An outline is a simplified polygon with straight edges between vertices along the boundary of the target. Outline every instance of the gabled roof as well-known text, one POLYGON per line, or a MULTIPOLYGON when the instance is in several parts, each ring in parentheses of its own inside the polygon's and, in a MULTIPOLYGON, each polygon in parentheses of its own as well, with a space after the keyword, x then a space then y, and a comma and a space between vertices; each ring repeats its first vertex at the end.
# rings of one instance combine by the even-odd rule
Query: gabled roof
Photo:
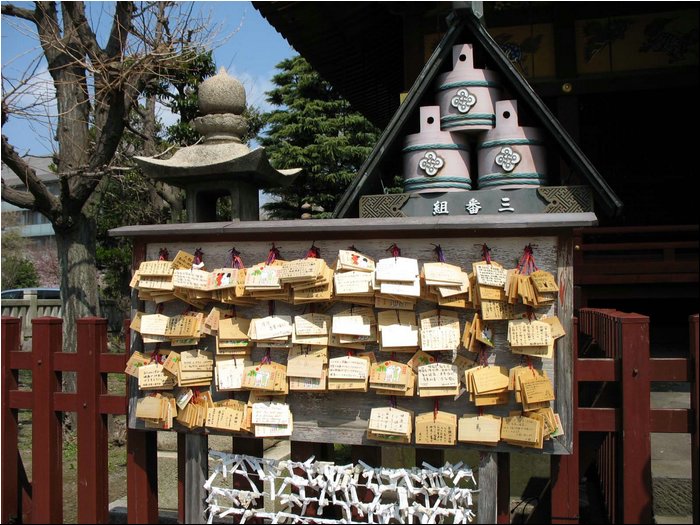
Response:
POLYGON ((382 133, 376 146, 339 202, 333 214, 335 218, 357 216, 359 199, 363 195, 382 193, 383 181, 392 180, 394 173, 386 173, 385 158, 392 155, 398 159, 403 139, 410 131, 412 120, 426 96, 431 92, 433 83, 437 76, 451 60, 453 45, 467 42, 482 50, 488 58, 490 65, 502 75, 504 82, 521 104, 525 105, 548 133, 551 139, 558 147, 562 157, 576 173, 592 187, 597 202, 605 215, 614 216, 620 214, 622 207, 621 201, 582 151, 528 83, 518 72, 473 13, 468 10, 454 11, 450 17, 448 29, 411 88, 406 98, 395 113, 382 133))

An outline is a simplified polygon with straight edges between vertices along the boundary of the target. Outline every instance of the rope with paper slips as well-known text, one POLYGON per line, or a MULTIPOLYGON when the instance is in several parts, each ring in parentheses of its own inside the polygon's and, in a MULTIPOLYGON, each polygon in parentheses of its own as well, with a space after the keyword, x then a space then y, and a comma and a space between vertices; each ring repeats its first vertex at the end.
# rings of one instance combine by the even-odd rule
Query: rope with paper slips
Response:
POLYGON ((207 500, 208 522, 213 522, 213 517, 240 516, 240 521, 246 521, 250 518, 259 518, 275 523, 289 519, 296 523, 351 523, 356 516, 367 517, 369 523, 381 522, 388 523, 391 518, 404 523, 417 519, 422 523, 434 523, 445 518, 455 523, 468 523, 476 516, 470 509, 473 504, 472 493, 479 492, 471 469, 462 463, 450 464, 436 468, 424 462, 422 468, 394 469, 370 466, 361 461, 356 465, 330 465, 325 462, 316 462, 313 456, 302 462, 273 460, 225 453, 211 450, 212 459, 218 460, 214 472, 203 485, 209 493, 207 500), (272 514, 250 504, 264 496, 290 510, 272 514), (342 517, 331 520, 321 518, 324 508, 332 504, 338 510, 342 510, 342 517), (250 488, 230 489, 229 475, 241 477, 250 484, 250 488), (372 492, 375 497, 367 502, 359 498, 356 489, 362 487, 372 492), (306 511, 309 504, 317 504, 316 516, 307 515, 306 511), (251 477, 265 482, 265 490, 261 491, 251 477), (289 492, 289 485, 293 485, 299 489, 289 492), (220 478, 224 486, 213 484, 220 478), (400 502, 395 502, 398 491, 400 502), (418 503, 425 497, 425 504, 418 503), (294 513, 295 506, 299 513, 294 513))

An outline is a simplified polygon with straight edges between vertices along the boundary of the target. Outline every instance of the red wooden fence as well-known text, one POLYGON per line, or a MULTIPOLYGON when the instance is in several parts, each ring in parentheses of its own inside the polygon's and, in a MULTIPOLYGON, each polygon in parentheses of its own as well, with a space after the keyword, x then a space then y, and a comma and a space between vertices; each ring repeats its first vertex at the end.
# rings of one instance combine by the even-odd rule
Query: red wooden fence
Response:
MULTIPOLYGON (((124 373, 127 353, 107 353, 107 320, 100 318, 84 318, 77 321, 77 352, 62 352, 62 319, 46 317, 33 320, 32 351, 21 351, 21 319, 2 317, 2 512, 0 518, 4 524, 16 517, 26 523, 61 523, 63 519, 62 451, 63 447, 62 412, 77 412, 77 490, 79 523, 108 523, 108 440, 107 415, 127 414, 127 397, 107 394, 107 373, 124 373), (32 476, 31 489, 22 480, 23 468, 18 448, 18 409, 32 410, 32 476), (61 373, 77 372, 77 392, 62 392, 61 373), (19 390, 19 370, 30 370, 32 374, 32 390, 19 390)), ((157 521, 157 498, 152 498, 148 488, 155 478, 155 433, 129 431, 127 436, 129 493, 128 508, 130 523, 157 521)))
POLYGON ((585 358, 578 354, 574 362, 574 450, 571 456, 552 457, 552 523, 579 523, 579 472, 581 457, 590 452, 579 449, 581 432, 603 432, 607 434, 595 456, 608 519, 612 523, 650 523, 652 518, 652 493, 650 432, 691 433, 693 500, 693 523, 699 523, 698 508, 698 366, 700 352, 698 348, 698 314, 690 317, 690 358, 651 358, 649 351, 649 319, 645 316, 609 310, 580 309, 579 333, 589 336, 604 354, 604 358, 585 358), (691 409, 652 409, 650 403, 650 388, 653 381, 691 382, 691 409), (617 406, 609 408, 579 407, 579 382, 619 382, 621 394, 617 406))
MULTIPOLYGON (((75 353, 62 352, 61 319, 43 318, 34 320, 33 351, 21 351, 21 325, 19 319, 2 317, 2 326, 2 513, 0 518, 3 523, 19 517, 26 523, 62 522, 62 412, 73 411, 78 413, 78 523, 106 523, 108 516, 107 414, 126 414, 127 397, 107 394, 106 373, 123 373, 127 355, 123 353, 107 353, 107 325, 105 319, 87 318, 78 321, 78 347, 75 353), (32 409, 32 484, 28 486, 17 447, 19 409, 32 409), (61 372, 77 371, 77 393, 61 392, 61 372), (18 372, 23 369, 32 371, 32 391, 18 390, 18 372)), ((582 452, 579 447, 580 432, 607 432, 607 436, 597 453, 601 486, 604 490, 610 522, 645 523, 651 522, 650 432, 689 432, 692 436, 692 463, 694 523, 700 522, 698 514, 698 314, 690 317, 690 359, 659 359, 649 357, 649 322, 648 317, 608 310, 581 309, 579 331, 593 339, 606 357, 593 359, 577 356, 574 367, 574 450, 571 456, 552 456, 551 495, 551 523, 579 523, 579 472, 582 452), (686 381, 691 383, 691 409, 650 409, 650 385, 651 381, 686 381), (578 384, 591 381, 620 382, 621 401, 616 408, 579 407, 578 384)), ((153 523, 158 521, 156 433, 129 430, 127 435, 128 521, 132 523, 153 523)), ((509 523, 508 454, 499 454, 498 523, 509 523)), ((182 467, 178 477, 180 520, 184 518, 185 481, 182 467)), ((179 459, 184 458, 184 439, 178 439, 179 459)), ((309 452, 295 449, 292 454, 307 457, 309 452)), ((235 440, 240 445, 258 440, 235 440)))

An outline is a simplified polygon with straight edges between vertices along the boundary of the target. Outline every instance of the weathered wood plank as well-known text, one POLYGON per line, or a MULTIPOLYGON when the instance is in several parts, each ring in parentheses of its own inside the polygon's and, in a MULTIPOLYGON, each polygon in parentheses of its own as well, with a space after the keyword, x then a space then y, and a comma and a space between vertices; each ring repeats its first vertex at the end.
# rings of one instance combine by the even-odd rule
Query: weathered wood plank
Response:
POLYGON ((573 355, 574 347, 573 339, 577 336, 573 327, 574 287, 573 262, 573 238, 568 235, 559 237, 557 249, 557 280, 560 290, 557 314, 566 333, 564 337, 557 340, 555 357, 556 365, 556 376, 553 380, 556 386, 555 412, 559 413, 565 435, 555 438, 570 453, 573 447, 573 409, 572 402, 574 358, 578 357, 573 355))
MULTIPOLYGON (((538 309, 538 313, 552 315, 558 313, 568 334, 574 333, 570 318, 573 312, 573 286, 571 264, 572 245, 570 239, 551 235, 516 237, 468 236, 466 231, 461 238, 433 236, 418 239, 399 236, 375 239, 358 239, 344 234, 341 238, 314 242, 327 262, 332 263, 339 249, 345 249, 352 243, 361 251, 376 258, 390 256, 386 250, 394 241, 401 247, 403 256, 417 258, 420 263, 435 261, 434 244, 440 244, 448 261, 466 268, 481 258, 482 244, 488 244, 492 258, 506 267, 515 267, 526 244, 532 244, 538 268, 557 274, 563 289, 559 305, 538 309)), ((354 445, 379 445, 365 438, 370 408, 387 405, 388 399, 371 391, 366 393, 292 393, 287 398, 294 416, 294 431, 291 439, 296 441, 338 443, 354 445)), ((180 238, 149 243, 147 249, 147 259, 156 259, 160 248, 166 246, 172 255, 182 250, 192 253, 195 248, 202 248, 208 269, 229 264, 229 250, 233 244, 241 254, 246 266, 265 260, 272 242, 240 240, 232 242, 197 242, 180 238)), ((571 351, 571 336, 567 335, 559 344, 555 360, 532 358, 533 366, 544 369, 553 380, 557 393, 556 409, 564 411, 561 415, 566 435, 562 438, 545 442, 544 453, 562 454, 570 451, 571 433, 566 432, 572 405, 565 398, 571 397, 571 385, 570 376, 572 368, 571 351)), ((507 321, 493 322, 495 350, 488 352, 488 363, 509 368, 520 364, 520 356, 510 353, 507 342, 507 321)), ((312 232, 306 232, 306 241, 291 240, 280 232, 275 240, 283 258, 290 260, 304 256, 310 245, 312 232)), ((460 415, 477 413, 476 408, 464 394, 458 399, 440 398, 440 409, 460 415)), ((418 413, 432 411, 434 398, 399 398, 397 403, 418 413)), ((269 314, 266 300, 255 307, 238 308, 238 315, 249 317, 263 317, 269 314)), ((509 404, 486 409, 487 413, 504 416, 521 407, 512 400, 509 404)), ((302 314, 304 307, 277 302, 275 311, 279 314, 302 314)), ((134 419, 134 390, 131 395, 130 428, 144 428, 143 423, 134 419)), ((183 306, 181 302, 166 303, 166 314, 181 313, 183 306)), ((271 350, 272 360, 286 364, 287 351, 271 350)), ((327 311, 331 314, 347 307, 346 303, 334 303, 327 311)), ((461 309, 459 313, 462 326, 467 318, 471 318, 473 311, 461 309)), ((214 350, 214 337, 206 337, 201 346, 214 350)), ((497 452, 522 451, 517 447, 499 445, 497 452)), ((419 301, 417 313, 430 309, 435 306, 419 301)), ((265 351, 255 349, 252 354, 253 361, 260 361, 265 351)), ((390 352, 379 352, 376 344, 369 348, 377 351, 377 358, 390 357, 390 352)), ((344 356, 344 350, 330 349, 329 357, 344 356)), ((405 363, 412 354, 397 353, 396 359, 405 363)), ((248 392, 234 392, 233 397, 246 401, 248 392)), ((448 351, 440 357, 444 362, 452 358, 448 351)), ((471 445, 459 444, 457 448, 475 448, 471 445)), ((463 354, 475 359, 476 355, 460 350, 463 354)), ((311 221, 300 221, 304 226, 311 221)))
POLYGON ((205 492, 201 490, 208 476, 208 438, 204 435, 190 433, 186 435, 185 450, 185 499, 185 523, 206 523, 204 512, 205 506, 205 492))
POLYGON ((493 452, 482 452, 480 456, 480 460, 478 472, 478 486, 479 492, 476 497, 477 504, 476 521, 479 524, 497 524, 498 465, 497 453, 493 452))
POLYGON ((109 230, 110 236, 125 237, 153 237, 176 240, 197 235, 214 235, 223 240, 228 237, 255 239, 327 239, 337 236, 344 238, 358 237, 363 238, 375 238, 397 235, 418 237, 422 236, 454 234, 462 237, 479 232, 504 232, 508 235, 512 235, 513 230, 518 230, 524 237, 530 235, 533 229, 576 228, 597 225, 597 219, 593 212, 580 213, 560 213, 477 215, 458 216, 440 215, 429 217, 380 218, 374 219, 322 219, 275 221, 244 221, 125 226, 109 230))

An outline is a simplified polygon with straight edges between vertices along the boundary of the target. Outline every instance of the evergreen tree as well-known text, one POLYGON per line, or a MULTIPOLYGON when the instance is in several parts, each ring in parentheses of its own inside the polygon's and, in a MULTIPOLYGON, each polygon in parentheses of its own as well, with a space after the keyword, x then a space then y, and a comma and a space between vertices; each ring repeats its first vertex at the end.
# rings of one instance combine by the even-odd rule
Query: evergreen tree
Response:
POLYGON ((275 188, 268 191, 279 199, 263 206, 271 218, 284 219, 300 218, 305 211, 309 211, 314 218, 325 218, 330 216, 337 202, 370 152, 378 138, 379 130, 359 113, 354 111, 333 87, 316 73, 304 58, 297 56, 280 62, 276 67, 280 72, 271 79, 276 87, 267 93, 267 101, 278 108, 264 115, 264 121, 267 126, 265 135, 259 138, 260 144, 265 147, 272 164, 276 169, 303 168, 302 172, 290 187, 275 188), (303 209, 304 204, 310 205, 312 209, 303 209))

